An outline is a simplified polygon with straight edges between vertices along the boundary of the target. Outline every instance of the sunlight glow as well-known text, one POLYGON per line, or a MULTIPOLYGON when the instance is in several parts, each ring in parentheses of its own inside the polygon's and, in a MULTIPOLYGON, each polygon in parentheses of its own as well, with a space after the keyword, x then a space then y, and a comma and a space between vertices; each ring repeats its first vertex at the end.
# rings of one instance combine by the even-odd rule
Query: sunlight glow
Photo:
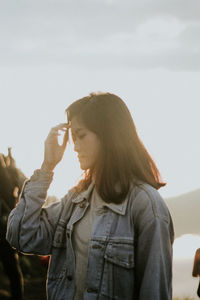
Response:
POLYGON ((195 253, 198 248, 200 248, 200 236, 198 235, 186 234, 176 239, 173 247, 174 251, 173 253, 174 259, 185 259, 194 258, 195 253))
MULTIPOLYGON (((48 192, 49 195, 54 195, 59 199, 65 195, 68 191, 70 189, 77 184, 82 177, 83 172, 80 168, 79 162, 77 157, 77 153, 74 150, 74 146, 71 135, 71 130, 69 133, 69 143, 68 143, 62 160, 56 167, 54 173, 54 179, 52 183, 48 192)), ((62 132, 58 139, 60 144, 62 143, 63 134, 62 132)))

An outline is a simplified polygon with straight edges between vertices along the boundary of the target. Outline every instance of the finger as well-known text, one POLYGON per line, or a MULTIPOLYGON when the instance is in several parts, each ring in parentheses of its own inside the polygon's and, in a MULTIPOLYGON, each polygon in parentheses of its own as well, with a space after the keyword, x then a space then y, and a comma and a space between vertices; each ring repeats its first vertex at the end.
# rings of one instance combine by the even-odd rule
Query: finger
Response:
MULTIPOLYGON (((62 123, 52 128, 49 133, 47 137, 47 139, 48 141, 58 137, 59 136, 63 134, 60 133, 61 131, 65 133, 67 132, 71 125, 71 123, 62 123)), ((68 138, 67 139, 68 141, 68 138)))
POLYGON ((62 146, 64 148, 65 148, 69 139, 69 131, 68 128, 64 135, 62 146))
POLYGON ((52 128, 54 130, 63 130, 67 129, 71 127, 71 122, 67 123, 61 123, 58 125, 52 128))
POLYGON ((69 128, 71 127, 71 121, 69 119, 68 123, 65 123, 68 129, 69 128))
POLYGON ((59 136, 60 134, 58 130, 54 129, 53 129, 49 132, 48 137, 56 136, 59 136))

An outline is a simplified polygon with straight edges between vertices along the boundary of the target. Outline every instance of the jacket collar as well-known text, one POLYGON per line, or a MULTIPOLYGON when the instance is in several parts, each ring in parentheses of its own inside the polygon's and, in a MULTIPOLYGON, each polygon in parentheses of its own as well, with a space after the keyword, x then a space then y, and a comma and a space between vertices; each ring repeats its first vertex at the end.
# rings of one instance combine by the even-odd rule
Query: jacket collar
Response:
POLYGON ((94 187, 94 183, 92 181, 91 183, 87 189, 87 190, 84 191, 80 194, 75 193, 74 198, 72 200, 73 203, 79 203, 85 200, 88 200, 91 192, 92 192, 92 191, 94 187))
MULTIPOLYGON (((129 192, 126 197, 122 203, 118 204, 112 203, 108 203, 104 202, 104 206, 108 207, 110 209, 116 213, 117 213, 121 215, 125 215, 126 212, 127 202, 128 204, 129 192)), ((72 200, 73 203, 79 203, 85 200, 88 200, 91 193, 94 187, 94 183, 92 181, 91 183, 88 188, 88 189, 83 192, 77 196, 75 196, 72 200)))
POLYGON ((125 215, 126 211, 126 209, 128 201, 128 197, 127 195, 123 202, 119 204, 111 203, 107 203, 105 202, 104 206, 108 207, 110 209, 116 213, 117 213, 121 215, 125 215))

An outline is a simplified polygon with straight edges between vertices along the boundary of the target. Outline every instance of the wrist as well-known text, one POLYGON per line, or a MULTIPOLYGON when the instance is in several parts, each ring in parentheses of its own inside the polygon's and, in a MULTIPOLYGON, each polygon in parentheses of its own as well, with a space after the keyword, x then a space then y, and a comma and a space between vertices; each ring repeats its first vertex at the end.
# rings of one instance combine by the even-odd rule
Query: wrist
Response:
POLYGON ((41 166, 41 168, 42 170, 52 172, 53 171, 55 166, 49 164, 45 162, 43 162, 41 166))

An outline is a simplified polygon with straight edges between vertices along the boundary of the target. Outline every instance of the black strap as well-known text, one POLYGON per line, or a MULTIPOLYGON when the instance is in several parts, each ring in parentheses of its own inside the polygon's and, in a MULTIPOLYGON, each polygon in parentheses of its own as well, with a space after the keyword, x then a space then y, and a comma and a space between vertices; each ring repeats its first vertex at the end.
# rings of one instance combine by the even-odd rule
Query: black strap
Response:
POLYGON ((199 283, 197 291, 197 295, 199 296, 200 299, 200 280, 199 283))

